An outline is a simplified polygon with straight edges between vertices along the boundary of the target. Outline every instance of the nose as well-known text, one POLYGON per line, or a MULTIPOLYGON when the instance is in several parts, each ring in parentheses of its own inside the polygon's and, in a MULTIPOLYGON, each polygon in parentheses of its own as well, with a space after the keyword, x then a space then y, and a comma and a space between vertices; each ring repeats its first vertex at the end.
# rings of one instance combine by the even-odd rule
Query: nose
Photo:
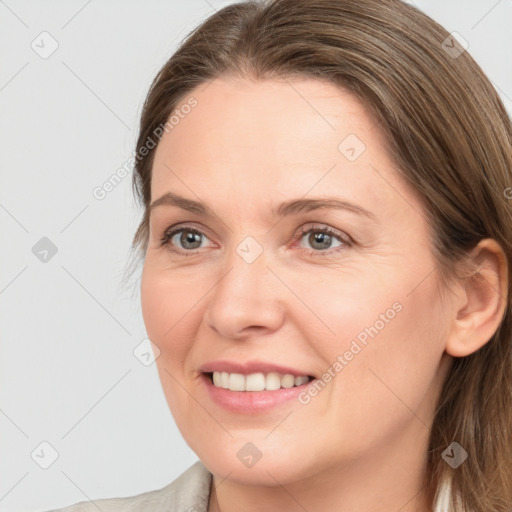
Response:
POLYGON ((260 336, 271 333, 279 329, 284 319, 284 305, 283 301, 286 291, 282 283, 268 266, 268 260, 265 256, 265 251, 252 262, 245 261, 234 249, 222 269, 218 279, 211 292, 207 295, 208 301, 204 317, 205 323, 221 337, 233 339, 242 339, 252 336, 260 336))

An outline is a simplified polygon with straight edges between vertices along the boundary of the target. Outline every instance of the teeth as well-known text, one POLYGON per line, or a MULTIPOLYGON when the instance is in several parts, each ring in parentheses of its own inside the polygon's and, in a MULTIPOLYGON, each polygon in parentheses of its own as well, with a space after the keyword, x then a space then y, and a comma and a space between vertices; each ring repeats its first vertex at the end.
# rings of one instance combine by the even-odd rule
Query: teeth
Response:
POLYGON ((307 376, 296 376, 289 374, 281 374, 273 372, 267 374, 261 373, 255 373, 247 375, 224 372, 213 372, 213 383, 215 387, 220 387, 234 391, 252 391, 275 390, 282 388, 290 388, 296 386, 300 386, 310 381, 307 376))

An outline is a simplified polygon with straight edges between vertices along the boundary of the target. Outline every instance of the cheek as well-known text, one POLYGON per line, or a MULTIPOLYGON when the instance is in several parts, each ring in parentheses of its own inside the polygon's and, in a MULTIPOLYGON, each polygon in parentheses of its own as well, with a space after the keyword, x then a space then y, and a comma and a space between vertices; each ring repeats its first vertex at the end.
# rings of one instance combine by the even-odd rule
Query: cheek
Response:
POLYGON ((169 297, 168 291, 156 274, 145 264, 142 275, 141 286, 141 303, 142 313, 147 333, 150 339, 162 349, 161 342, 164 337, 164 333, 169 327, 166 320, 168 307, 168 301, 173 299, 172 295, 169 297))
POLYGON ((332 272, 323 271, 313 275, 296 275, 288 277, 288 281, 298 297, 303 298, 309 312, 302 307, 302 316, 296 315, 294 321, 300 324, 306 336, 314 336, 311 340, 325 355, 337 354, 349 348, 352 340, 357 337, 362 343, 370 337, 366 330, 376 324, 380 331, 399 316, 401 298, 396 291, 401 286, 390 276, 386 277, 388 282, 384 282, 382 275, 367 268, 349 268, 347 264, 345 269, 332 272), (320 321, 321 332, 317 330, 320 321))
POLYGON ((187 340, 191 340, 190 335, 186 333, 186 328, 194 314, 193 306, 197 301, 197 290, 191 290, 191 286, 181 286, 179 278, 171 277, 165 272, 145 264, 142 275, 141 286, 141 301, 142 313, 148 337, 157 345, 161 352, 161 356, 157 360, 158 364, 163 362, 167 365, 174 364, 182 360, 188 347, 187 340), (173 358, 169 358, 172 352, 173 358))
MULTIPOLYGON (((195 334, 191 323, 197 320, 197 308, 192 307, 197 303, 199 290, 181 285, 179 278, 167 276, 165 270, 144 264, 141 282, 141 303, 144 322, 148 336, 161 352, 155 362, 164 394, 170 410, 178 424, 189 422, 191 417, 190 412, 191 402, 189 392, 186 388, 186 365, 187 357, 192 347, 195 334)), ((190 283, 190 277, 186 280, 190 283)))
MULTIPOLYGON (((422 411, 423 400, 435 395, 438 382, 436 377, 444 350, 445 323, 439 304, 433 276, 417 287, 417 278, 390 272, 384 279, 381 275, 379 280, 344 279, 335 283, 325 283, 322 295, 331 299, 316 302, 317 314, 333 332, 316 345, 322 352, 322 358, 326 363, 325 371, 336 376, 329 381, 332 392, 331 399, 324 402, 327 408, 334 408, 343 417, 347 411, 357 411, 361 416, 355 425, 368 421, 376 414, 382 413, 382 417, 411 417, 411 411, 422 411), (343 407, 338 401, 342 398, 343 407)), ((425 422, 431 418, 423 417, 425 422)), ((309 295, 312 305, 313 296, 309 295)))

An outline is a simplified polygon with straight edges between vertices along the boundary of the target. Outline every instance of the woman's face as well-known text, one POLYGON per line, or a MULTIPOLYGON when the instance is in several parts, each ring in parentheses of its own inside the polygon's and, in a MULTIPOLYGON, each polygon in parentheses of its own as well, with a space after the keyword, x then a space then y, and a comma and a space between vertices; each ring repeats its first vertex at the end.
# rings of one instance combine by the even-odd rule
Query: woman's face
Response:
POLYGON ((451 360, 444 352, 451 305, 441 307, 426 221, 419 204, 394 169, 378 127, 353 95, 328 83, 310 79, 259 82, 218 79, 193 91, 180 105, 193 104, 193 108, 183 108, 161 140, 155 153, 151 189, 152 207, 149 240, 142 277, 142 309, 148 336, 160 350, 157 366, 167 401, 183 437, 211 472, 242 483, 283 484, 335 469, 348 468, 392 456, 404 472, 423 463, 435 404, 451 360), (216 388, 205 371, 228 371, 227 382, 235 390, 216 388), (281 385, 283 390, 236 391, 250 381, 250 386, 281 385), (315 377, 314 381, 290 388, 286 387, 302 381, 284 375, 315 377), (184 199, 174 202, 169 193, 184 199))

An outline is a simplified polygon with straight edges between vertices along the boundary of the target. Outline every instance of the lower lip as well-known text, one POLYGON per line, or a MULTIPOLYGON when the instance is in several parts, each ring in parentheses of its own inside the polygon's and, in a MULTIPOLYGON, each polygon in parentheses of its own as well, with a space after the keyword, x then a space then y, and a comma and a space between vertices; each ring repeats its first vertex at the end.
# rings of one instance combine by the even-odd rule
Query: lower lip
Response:
POLYGON ((313 382, 313 380, 300 386, 295 386, 291 388, 281 388, 277 390, 253 391, 231 391, 231 390, 214 386, 208 374, 202 374, 200 378, 204 383, 213 402, 227 410, 238 413, 247 414, 256 414, 264 412, 297 398, 300 393, 305 390, 307 386, 313 382))

